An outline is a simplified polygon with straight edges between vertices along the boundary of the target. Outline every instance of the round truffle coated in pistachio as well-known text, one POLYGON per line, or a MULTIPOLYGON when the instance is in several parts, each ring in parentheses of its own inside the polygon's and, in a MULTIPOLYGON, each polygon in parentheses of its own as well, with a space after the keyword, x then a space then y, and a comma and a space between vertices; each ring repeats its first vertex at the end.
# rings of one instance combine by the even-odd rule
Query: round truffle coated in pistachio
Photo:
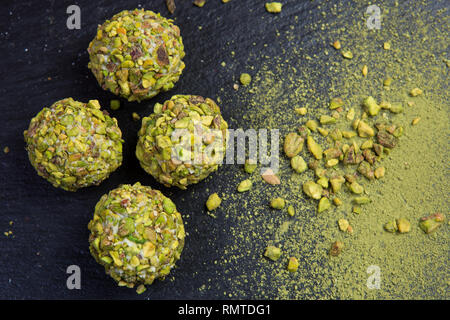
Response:
POLYGON ((98 100, 90 100, 87 104, 75 101, 70 97, 56 102, 51 107, 42 109, 31 121, 28 130, 23 131, 29 158, 31 163, 39 175, 45 178, 55 186, 70 191, 75 191, 79 188, 99 184, 108 177, 110 173, 117 169, 122 164, 122 134, 117 124, 117 120, 109 116, 106 111, 101 112, 98 100))
POLYGON ((89 45, 88 50, 90 61, 88 65, 102 88, 131 101, 139 101, 153 97, 162 91, 167 91, 173 88, 175 82, 177 82, 185 66, 181 59, 185 54, 179 27, 173 24, 173 20, 167 19, 154 12, 142 9, 136 9, 132 11, 123 11, 115 15, 98 27, 96 36, 89 45))
POLYGON ((93 219, 89 222, 88 227, 91 233, 89 239, 91 254, 99 264, 103 265, 107 274, 117 281, 119 286, 126 286, 131 288, 137 285, 151 284, 157 278, 163 279, 170 271, 180 257, 184 244, 185 233, 182 218, 173 202, 159 191, 137 183, 133 185, 123 185, 102 196, 96 206, 93 219))
POLYGON ((176 186, 184 190, 190 184, 194 184, 205 178, 211 173, 217 170, 224 157, 228 135, 228 125, 221 115, 219 108, 212 99, 191 95, 176 95, 162 105, 157 103, 154 108, 154 113, 147 117, 143 118, 142 126, 138 134, 138 141, 136 151, 136 155, 143 169, 165 186, 176 186))

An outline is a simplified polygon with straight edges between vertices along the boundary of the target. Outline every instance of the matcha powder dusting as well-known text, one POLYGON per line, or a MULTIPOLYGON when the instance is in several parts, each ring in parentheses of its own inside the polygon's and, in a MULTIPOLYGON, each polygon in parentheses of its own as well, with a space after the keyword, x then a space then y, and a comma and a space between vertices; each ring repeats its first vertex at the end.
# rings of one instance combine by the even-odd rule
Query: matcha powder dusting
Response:
MULTIPOLYGON (((355 167, 343 180, 334 179, 332 187, 316 163, 328 161, 327 152, 311 154, 306 146, 298 152, 280 155, 279 185, 268 185, 258 176, 259 170, 247 172, 242 168, 227 168, 231 177, 230 186, 221 187, 222 204, 215 214, 232 226, 222 232, 233 238, 224 246, 223 274, 230 277, 230 289, 223 294, 227 297, 275 298, 282 299, 437 299, 448 298, 447 268, 449 235, 448 228, 448 121, 448 100, 446 84, 448 69, 445 58, 447 26, 444 11, 437 10, 431 15, 419 14, 424 10, 431 10, 432 2, 428 1, 413 4, 406 19, 399 4, 391 1, 377 3, 390 19, 383 19, 382 29, 370 31, 360 16, 367 8, 359 3, 346 11, 347 19, 341 19, 340 5, 333 2, 311 3, 311 10, 323 12, 322 16, 304 28, 315 33, 316 38, 298 40, 299 34, 291 30, 277 35, 282 54, 259 62, 245 91, 239 91, 240 104, 245 105, 229 122, 231 127, 279 129, 282 137, 297 131, 300 137, 307 131, 314 137, 314 145, 321 146, 324 152, 329 143, 349 144, 344 149, 363 155, 364 164, 357 172, 355 167), (301 187, 308 181, 316 181, 323 191, 339 187, 339 199, 332 193, 319 194, 317 199, 330 199, 325 210, 317 214, 318 201, 305 195, 301 187), (444 222, 428 234, 422 219, 438 212, 443 213, 444 222), (400 221, 409 222, 408 232, 387 233, 382 226, 389 221, 400 221), (375 268, 380 271, 380 287, 375 290, 368 280, 375 268), (247 179, 252 182, 252 188, 244 194, 237 192, 235 186, 247 179), (267 248, 278 248, 280 257, 274 261, 267 258, 267 248), (298 257, 297 272, 289 272, 288 263, 291 257, 298 257), (368 170, 377 157, 382 158, 382 168, 375 171, 368 170), (270 200, 281 197, 286 205, 270 208, 270 200), (297 170, 298 155, 305 160, 301 170, 297 170), (383 155, 373 152, 381 152, 379 141, 387 146, 383 155), (342 51, 352 52, 351 60, 342 56, 342 51), (421 94, 410 94, 414 88, 420 88, 421 94), (373 97, 369 106, 363 103, 367 97, 373 97), (337 42, 341 45, 335 50, 329 45, 337 42), (360 126, 351 127, 355 120, 361 121, 360 126), (396 123, 384 128, 379 123, 396 123), (383 48, 384 43, 390 43, 389 51, 383 48), (339 250, 330 251, 338 243, 339 250)), ((326 171, 336 172, 340 154, 327 163, 326 171)), ((236 98, 224 90, 221 98, 224 104, 236 98)), ((248 63, 255 63, 256 56, 250 54, 248 63)))

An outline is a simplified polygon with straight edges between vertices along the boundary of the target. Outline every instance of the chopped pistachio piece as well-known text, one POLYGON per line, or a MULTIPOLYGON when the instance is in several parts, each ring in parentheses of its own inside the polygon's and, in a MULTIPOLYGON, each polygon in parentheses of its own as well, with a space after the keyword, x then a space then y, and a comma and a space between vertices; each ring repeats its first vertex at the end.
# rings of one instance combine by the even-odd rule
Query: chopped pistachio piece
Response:
POLYGON ((367 76, 368 72, 368 68, 367 65, 365 65, 363 66, 361 71, 364 77, 367 76))
POLYGON ((411 90, 410 93, 411 96, 414 97, 421 95, 423 92, 422 90, 418 88, 415 88, 411 90))
POLYGON ((383 167, 378 167, 376 170, 375 168, 374 175, 376 179, 380 179, 380 178, 384 177, 385 173, 385 168, 383 167))
POLYGON ((294 216, 295 214, 295 210, 293 206, 292 205, 288 207, 287 210, 287 211, 290 216, 294 216))
POLYGON ((134 112, 132 114, 132 119, 135 121, 139 121, 141 119, 138 113, 134 112))
POLYGON ((240 81, 242 85, 246 86, 250 84, 252 79, 252 77, 247 73, 242 73, 240 76, 240 81))
POLYGON ((394 233, 398 230, 396 221, 394 220, 393 220, 386 223, 385 223, 383 227, 385 231, 392 233, 394 233))
POLYGON ((314 199, 318 200, 321 198, 323 189, 321 185, 318 184, 313 181, 308 181, 304 183, 302 187, 305 194, 314 199))
POLYGON ((265 251, 264 254, 264 256, 274 261, 278 260, 280 258, 281 254, 281 249, 274 246, 268 246, 265 251))
POLYGON ((322 153, 323 151, 321 146, 317 143, 314 140, 311 136, 308 136, 307 139, 307 145, 309 150, 314 157, 319 160, 322 159, 322 153))
POLYGON ((320 213, 327 210, 331 207, 331 203, 328 198, 324 197, 322 197, 319 202, 318 207, 318 213, 320 213))
POLYGON ((252 186, 252 181, 248 179, 241 181, 237 188, 237 191, 240 192, 245 192, 250 190, 252 186))
POLYGON ((138 134, 138 142, 136 148, 136 155, 142 168, 159 182, 168 187, 175 186, 181 189, 186 189, 188 185, 197 183, 216 171, 224 159, 228 136, 228 125, 221 115, 220 108, 212 99, 193 95, 175 95, 161 104, 155 104, 154 113, 142 119, 142 124, 138 134), (195 151, 191 150, 195 143, 195 151), (209 147, 212 152, 208 153, 209 147))
POLYGON ((208 211, 212 211, 219 207, 222 201, 223 200, 219 197, 217 193, 214 193, 209 196, 207 201, 206 204, 208 211))
POLYGON ((364 188, 361 185, 355 181, 352 183, 351 183, 349 187, 351 192, 356 194, 360 194, 364 192, 364 188))
POLYGON ((361 197, 357 197, 353 199, 353 202, 357 204, 366 204, 371 202, 370 198, 369 198, 365 196, 359 196, 361 197))
POLYGON ((417 117, 413 119, 411 123, 413 126, 418 124, 421 118, 419 117, 417 117))
POLYGON ((206 1, 207 0, 194 0, 194 5, 196 5, 196 6, 201 8, 202 7, 205 5, 206 1))
POLYGON ((410 222, 406 219, 404 218, 400 218, 396 220, 398 231, 400 233, 406 233, 410 232, 411 228, 410 222))
POLYGON ((366 108, 368 112, 371 116, 376 116, 379 112, 381 108, 380 105, 378 105, 374 98, 372 96, 368 96, 368 97, 364 99, 363 104, 366 108))
POLYGON ((336 123, 336 119, 333 117, 326 115, 322 115, 320 118, 320 123, 323 124, 334 124, 336 123))
POLYGON ((340 176, 336 177, 334 177, 330 179, 330 183, 332 187, 333 192, 336 193, 340 191, 342 185, 345 181, 344 177, 340 176))
POLYGON ((291 166, 297 173, 301 173, 307 170, 307 165, 305 161, 301 156, 297 155, 292 158, 291 159, 290 164, 291 162, 291 166))
POLYGON ((339 229, 344 232, 346 232, 349 226, 349 222, 345 219, 341 218, 343 219, 339 219, 338 222, 339 229))
POLYGON ((265 6, 266 10, 270 13, 277 13, 281 12, 282 8, 282 3, 278 2, 268 2, 270 3, 266 3, 265 6))
POLYGON ((110 103, 110 108, 113 110, 118 110, 120 107, 120 101, 118 100, 111 100, 110 103))
POLYGON ((257 166, 256 161, 253 161, 249 159, 247 159, 244 165, 244 171, 250 174, 251 174, 256 170, 257 166))
POLYGON ((342 49, 341 48, 341 44, 339 40, 337 40, 333 42, 332 45, 336 50, 342 49))
POLYGON ((177 210, 172 201, 159 191, 137 183, 133 185, 123 185, 102 196, 96 206, 93 218, 87 226, 90 231, 89 242, 90 252, 97 262, 104 266, 106 272, 121 286, 133 287, 137 286, 139 293, 145 290, 144 285, 151 285, 155 279, 164 279, 179 259, 184 246, 185 232, 181 215, 177 210))
POLYGON ((444 215, 440 213, 436 213, 429 216, 421 218, 421 221, 419 222, 419 226, 424 232, 428 234, 438 229, 442 224, 444 220, 444 215))
POLYGON ((343 106, 344 106, 344 102, 342 98, 336 97, 337 98, 333 98, 330 100, 329 107, 332 111, 333 110, 337 109, 343 106))
POLYGON ((359 121, 357 128, 358 132, 358 135, 363 138, 373 137, 375 134, 375 132, 373 128, 365 122, 363 121, 359 121))
POLYGON ((307 113, 307 108, 303 107, 299 108, 297 108, 295 109, 296 113, 302 116, 306 115, 307 113))
POLYGON ((347 59, 351 59, 353 58, 353 54, 352 52, 347 50, 348 51, 343 51, 342 54, 343 57, 347 59))
POLYGON ((96 100, 91 100, 87 103, 78 102, 69 97, 58 101, 48 108, 46 107, 31 120, 29 127, 24 133, 29 159, 38 174, 54 185, 68 191, 75 191, 80 188, 99 184, 122 164, 122 134, 116 120, 100 110, 100 103, 96 100))
POLYGON ((284 151, 286 155, 290 158, 291 158, 297 155, 303 148, 304 143, 304 139, 296 133, 290 133, 285 137, 284 146, 284 151))
POLYGON ((317 128, 318 128, 318 124, 317 121, 313 120, 308 120, 305 125, 306 125, 307 128, 314 132, 316 132, 317 128))
POLYGON ((333 243, 331 247, 330 252, 329 252, 331 256, 338 256, 342 251, 344 247, 344 245, 341 241, 337 241, 333 243))
POLYGON ((284 208, 285 206, 285 200, 282 198, 278 197, 271 200, 270 205, 272 208, 277 209, 279 210, 284 208))
POLYGON ((297 258, 293 257, 290 257, 288 263, 287 270, 290 272, 295 272, 297 271, 299 266, 299 262, 297 258))

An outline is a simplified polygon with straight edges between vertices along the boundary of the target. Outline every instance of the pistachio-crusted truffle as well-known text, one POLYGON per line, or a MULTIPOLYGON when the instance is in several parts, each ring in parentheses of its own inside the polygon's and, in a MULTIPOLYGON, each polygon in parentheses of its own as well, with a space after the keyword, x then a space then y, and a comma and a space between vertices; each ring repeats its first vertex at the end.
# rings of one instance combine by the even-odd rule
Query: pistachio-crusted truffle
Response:
POLYGON ((196 183, 205 178, 211 173, 218 169, 224 157, 228 132, 228 125, 221 115, 220 109, 212 99, 191 95, 176 95, 162 105, 158 103, 154 105, 154 113, 147 117, 143 118, 142 126, 138 134, 138 141, 136 151, 136 155, 143 169, 165 186, 176 186, 185 190, 187 185, 196 183))
POLYGON ((140 9, 136 9, 132 11, 123 11, 115 15, 98 27, 97 34, 90 44, 88 49, 90 60, 88 66, 92 71, 102 88, 131 101, 148 99, 156 95, 160 92, 170 90, 178 80, 185 66, 181 59, 185 54, 179 27, 173 24, 173 20, 167 19, 151 11, 140 9))
POLYGON ((44 108, 31 120, 28 130, 23 131, 29 158, 31 163, 39 175, 45 178, 55 186, 70 191, 75 191, 79 188, 99 184, 121 165, 122 159, 122 146, 121 131, 117 124, 117 120, 109 116, 106 111, 101 112, 98 100, 90 100, 87 104, 75 101, 71 97, 56 102, 49 108, 44 108))
POLYGON ((91 253, 98 263, 104 266, 107 273, 122 286, 133 287, 137 285, 151 284, 157 278, 163 278, 168 274, 180 257, 184 244, 185 233, 182 218, 173 202, 159 191, 137 183, 133 185, 123 185, 102 196, 95 208, 94 218, 88 223, 88 228, 91 232, 89 239, 91 253))

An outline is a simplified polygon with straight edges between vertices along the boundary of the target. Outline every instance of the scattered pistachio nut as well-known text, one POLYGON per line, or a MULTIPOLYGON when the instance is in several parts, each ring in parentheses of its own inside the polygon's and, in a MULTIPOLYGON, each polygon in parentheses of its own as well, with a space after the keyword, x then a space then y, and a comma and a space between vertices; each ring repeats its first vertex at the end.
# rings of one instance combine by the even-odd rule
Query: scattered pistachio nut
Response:
POLYGON ((95 208, 94 216, 87 226, 90 231, 89 242, 89 249, 92 255, 98 263, 104 266, 105 270, 119 285, 126 286, 131 288, 139 284, 138 291, 145 290, 140 285, 151 285, 156 278, 163 279, 167 276, 179 258, 184 247, 185 232, 181 215, 173 202, 159 191, 137 183, 133 185, 123 185, 102 196, 95 208))
POLYGON ((302 116, 306 115, 307 113, 307 108, 303 107, 299 108, 297 108, 295 109, 296 113, 302 116))
POLYGON ((327 210, 331 207, 331 203, 327 197, 322 197, 319 202, 318 205, 318 213, 320 213, 327 210))
POLYGON ((374 174, 375 178, 380 179, 380 178, 384 177, 385 173, 385 168, 383 167, 377 167, 379 168, 375 169, 374 174))
POLYGON ((367 65, 364 65, 362 68, 362 72, 363 76, 367 76, 368 72, 368 68, 367 65))
POLYGON ((341 48, 341 44, 339 40, 337 40, 333 42, 332 45, 336 50, 342 49, 341 48))
POLYGON ((208 211, 212 211, 219 207, 222 201, 223 200, 219 197, 217 193, 214 193, 209 196, 207 201, 206 204, 208 211))
POLYGON ((264 181, 269 184, 273 185, 277 185, 281 183, 279 177, 274 173, 272 169, 269 168, 264 171, 264 172, 261 176, 264 181))
POLYGON ((134 112, 132 114, 132 119, 135 121, 139 121, 141 119, 138 113, 134 112))
POLYGON ((222 117, 219 106, 211 99, 193 95, 176 95, 162 104, 156 103, 154 107, 154 113, 147 117, 143 118, 141 128, 138 133, 138 141, 136 149, 136 155, 143 169, 161 183, 168 187, 175 186, 185 190, 188 185, 197 183, 213 172, 217 170, 224 157, 228 136, 228 124, 222 117))
POLYGON ((411 96, 414 97, 421 95, 424 92, 419 88, 415 88, 411 90, 410 93, 411 96))
POLYGON ((338 222, 339 229, 344 232, 346 232, 348 230, 349 224, 348 220, 341 218, 343 219, 339 219, 338 222))
POLYGON ((288 263, 287 270, 290 272, 295 272, 297 271, 299 266, 299 262, 297 258, 293 257, 290 257, 288 263))
POLYGON ((309 150, 314 157, 319 160, 322 159, 322 155, 323 151, 321 146, 317 143, 314 140, 311 136, 308 136, 307 139, 307 145, 309 150))
POLYGON ((288 207, 287 210, 287 211, 290 216, 294 216, 295 214, 295 210, 293 206, 292 205, 288 207))
POLYGON ((90 61, 88 65, 102 88, 131 101, 139 101, 153 97, 160 92, 172 89, 179 78, 185 66, 182 60, 185 54, 180 29, 169 20, 152 11, 141 9, 136 9, 131 11, 125 10, 115 15, 98 27, 96 36, 89 45, 88 50, 90 61))
POLYGON ((195 6, 200 7, 200 8, 204 6, 206 2, 206 0, 194 0, 194 2, 193 2, 195 6))
POLYGON ((310 197, 314 199, 318 200, 321 198, 323 189, 321 185, 318 184, 313 181, 308 181, 304 183, 302 187, 305 194, 310 197))
POLYGON ((330 99, 329 108, 332 110, 334 110, 344 106, 344 102, 342 98, 337 97, 330 99))
POLYGON ((256 170, 257 166, 256 161, 253 161, 249 159, 247 159, 244 165, 244 171, 250 174, 251 174, 256 170))
POLYGON ((337 241, 333 243, 331 247, 330 252, 329 252, 331 256, 338 256, 342 251, 344 247, 344 245, 341 241, 337 241))
POLYGON ((240 76, 240 81, 242 85, 246 86, 250 84, 252 79, 250 75, 247 73, 242 73, 240 76))
POLYGON ((74 101, 71 97, 58 101, 48 108, 44 108, 31 120, 28 130, 24 131, 24 136, 30 162, 36 170, 38 174, 54 185, 68 191, 75 191, 80 188, 99 184, 122 164, 122 134, 115 118, 111 118, 106 111, 101 112, 99 101, 91 100, 87 103, 74 101))
POLYGON ((407 219, 403 218, 400 218, 396 220, 397 228, 399 233, 406 233, 410 232, 411 228, 411 224, 410 223, 407 219))
POLYGON ((380 106, 372 96, 369 96, 364 99, 363 104, 370 116, 376 116, 379 112, 381 109, 381 107, 380 106))
POLYGON ((287 157, 291 158, 295 156, 300 152, 302 151, 304 143, 304 139, 296 133, 290 133, 285 137, 284 146, 284 151, 287 157))
POLYGON ((307 170, 307 165, 305 161, 300 155, 295 155, 297 156, 292 157, 290 161, 291 166, 297 173, 301 173, 307 170))
POLYGON ((421 218, 421 221, 419 222, 419 226, 421 230, 422 230, 427 234, 431 233, 437 230, 442 224, 444 220, 444 218, 443 214, 439 213, 435 213, 435 214, 425 217, 421 218))

